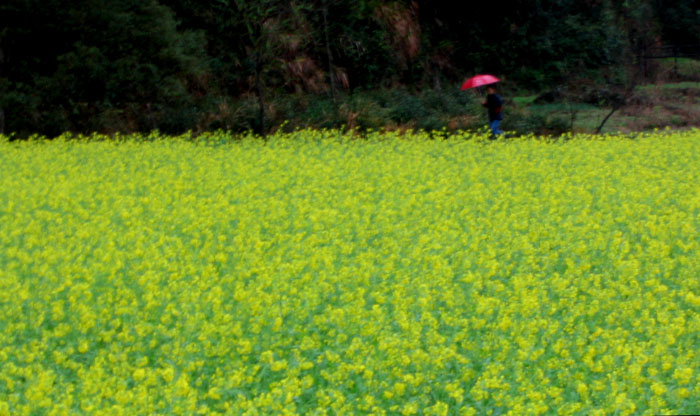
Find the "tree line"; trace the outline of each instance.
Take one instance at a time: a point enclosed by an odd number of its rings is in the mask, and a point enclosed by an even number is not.
[[[452,88],[468,74],[486,72],[504,76],[515,86],[534,89],[578,79],[623,82],[646,49],[667,44],[700,44],[700,0],[540,0],[467,3],[441,0],[214,0],[205,3],[191,0],[5,0],[0,3],[0,133],[57,135],[65,131],[83,132],[147,131],[155,129],[170,133],[219,128],[269,130],[270,101],[282,96],[303,96],[306,103],[318,99],[339,107],[357,91],[402,88],[418,91]],[[240,102],[254,103],[255,114],[248,114],[248,123],[235,123]]]

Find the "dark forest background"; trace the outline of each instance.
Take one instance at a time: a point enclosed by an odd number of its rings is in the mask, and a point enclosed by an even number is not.
[[[397,124],[421,121],[420,127],[439,127],[448,120],[434,114],[458,116],[461,109],[474,105],[474,95],[459,91],[459,84],[470,74],[491,73],[504,78],[502,89],[536,91],[575,86],[582,89],[630,84],[642,72],[641,56],[663,45],[700,44],[700,0],[534,0],[458,2],[452,0],[412,1],[364,0],[215,0],[204,2],[189,0],[3,0],[0,4],[0,133],[57,135],[66,132],[122,132],[159,130],[168,133],[217,129],[272,131],[286,121],[288,126],[338,127],[343,126],[380,127],[387,119]]]

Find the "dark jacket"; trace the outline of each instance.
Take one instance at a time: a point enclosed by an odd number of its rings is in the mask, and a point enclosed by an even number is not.
[[[502,114],[502,110],[503,102],[499,94],[488,94],[487,97],[487,101],[482,105],[488,109],[489,119],[490,121],[499,120],[503,120]]]

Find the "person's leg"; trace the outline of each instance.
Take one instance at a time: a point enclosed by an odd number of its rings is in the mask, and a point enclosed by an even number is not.
[[[495,135],[501,135],[505,132],[504,131],[500,129],[500,125],[502,121],[503,120],[497,120],[497,123],[495,127],[496,131]]]
[[[494,136],[497,136],[503,133],[504,132],[500,130],[499,127],[501,121],[499,120],[492,120],[494,121],[490,121],[489,126]]]

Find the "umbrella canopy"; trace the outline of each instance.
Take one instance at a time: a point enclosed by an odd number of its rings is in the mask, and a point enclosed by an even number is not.
[[[471,88],[479,87],[499,82],[499,79],[492,75],[486,74],[477,75],[466,80],[460,89],[465,90]]]

